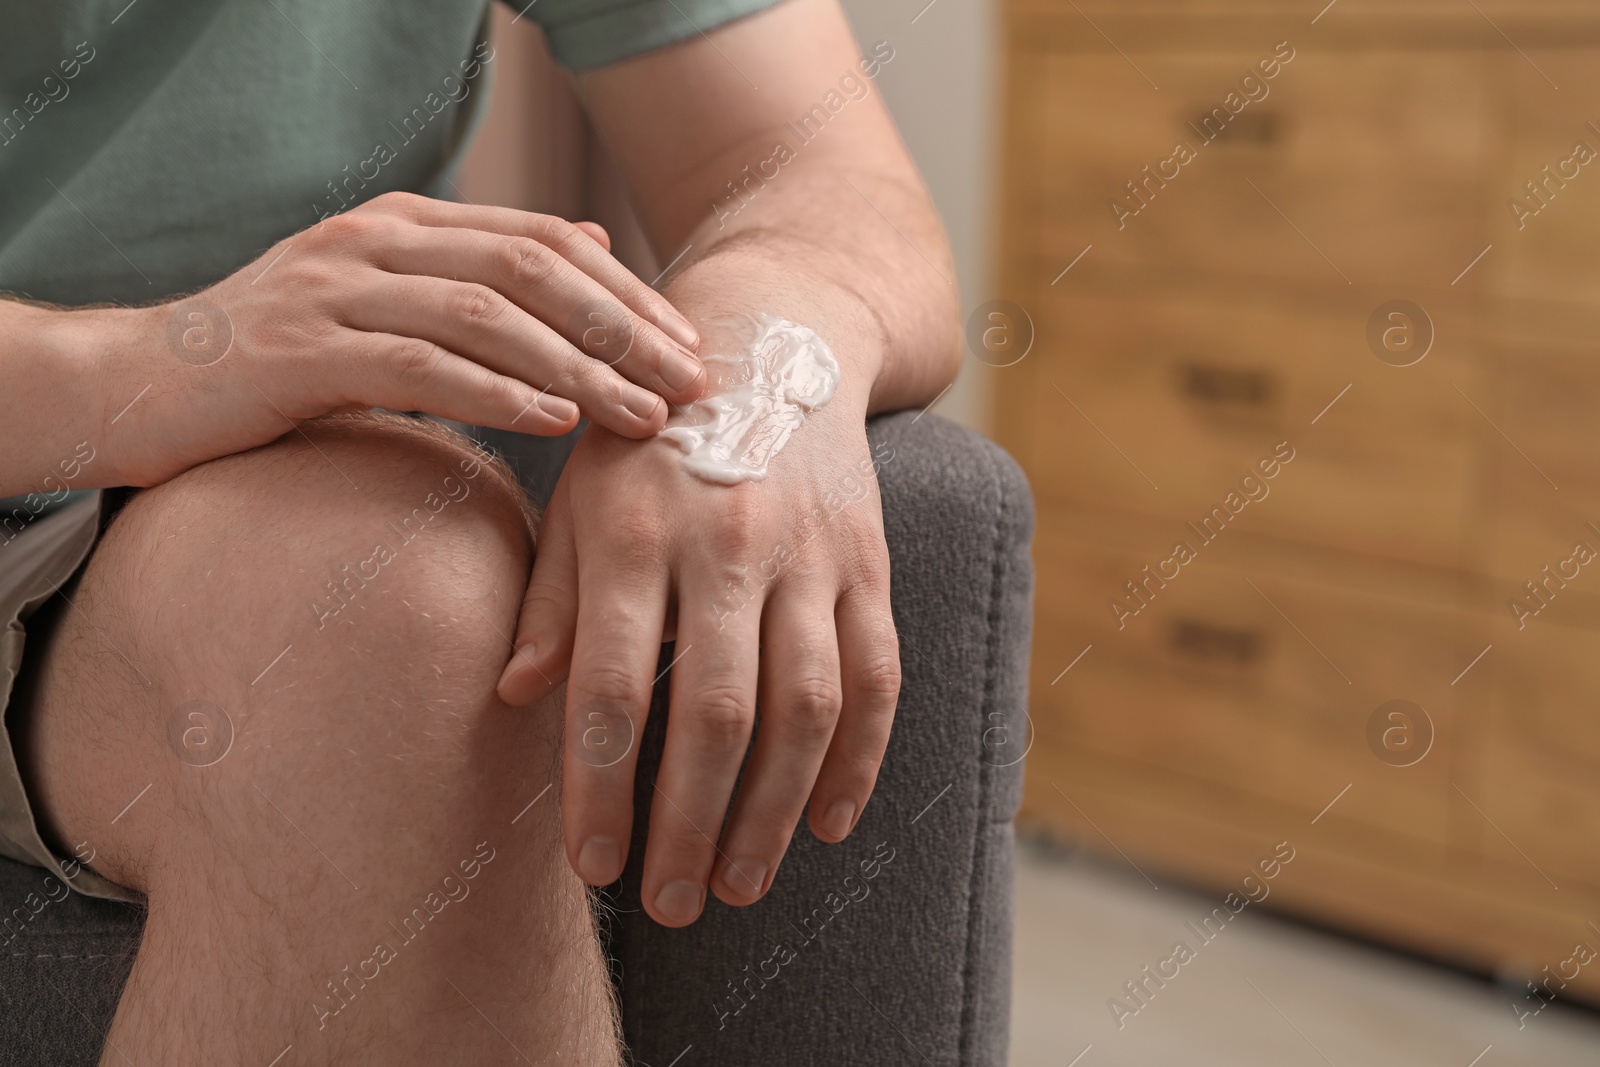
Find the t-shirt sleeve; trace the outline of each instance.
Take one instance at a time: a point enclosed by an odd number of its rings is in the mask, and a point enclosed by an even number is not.
[[[574,71],[595,68],[691,38],[729,22],[775,5],[780,0],[532,0],[506,0],[509,6],[541,25],[555,60]]]

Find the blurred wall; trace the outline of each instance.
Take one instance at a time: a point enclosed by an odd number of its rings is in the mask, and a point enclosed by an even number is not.
[[[996,212],[993,206],[998,139],[997,3],[989,0],[844,0],[844,5],[863,49],[882,39],[895,48],[895,59],[884,67],[877,81],[944,219],[955,256],[964,317],[974,306],[1000,295],[994,291],[993,249]],[[988,428],[991,368],[968,354],[955,387],[935,407],[940,413],[982,430]]]
[[[845,7],[863,47],[883,39],[895,48],[894,60],[884,67],[877,81],[941,211],[954,249],[964,312],[995,295],[992,282],[994,81],[994,3],[988,0],[893,0],[846,0]],[[611,231],[618,256],[644,277],[654,276],[653,260],[625,210],[621,185],[598,143],[587,130],[565,74],[547,58],[538,29],[495,4],[492,33],[497,53],[490,106],[458,183],[470,200],[602,221]],[[968,356],[957,384],[936,405],[942,414],[982,429],[988,425],[989,367]]]

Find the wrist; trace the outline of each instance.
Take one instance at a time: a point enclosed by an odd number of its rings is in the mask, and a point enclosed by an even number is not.
[[[161,326],[162,307],[130,308],[104,307],[50,311],[37,328],[43,357],[55,381],[70,383],[65,389],[61,416],[73,441],[88,441],[97,454],[90,482],[82,488],[137,484],[130,476],[129,456],[137,451],[140,420],[134,417],[133,406],[151,400],[147,388],[156,385],[143,356]]]
[[[768,312],[814,330],[826,342],[841,366],[841,379],[828,407],[850,410],[864,419],[884,366],[888,339],[881,319],[868,301],[844,279],[830,275],[810,260],[806,241],[764,233],[725,243],[685,268],[666,288],[668,299],[697,325],[727,312]]]

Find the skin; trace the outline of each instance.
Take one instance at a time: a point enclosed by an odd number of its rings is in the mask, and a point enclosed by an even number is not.
[[[378,405],[532,433],[565,433],[581,411],[593,421],[567,467],[540,529],[541,543],[497,697],[528,715],[567,678],[563,847],[579,877],[598,886],[621,873],[629,831],[634,754],[601,768],[579,750],[597,700],[641,730],[661,640],[677,637],[670,724],[646,855],[644,906],[657,921],[681,927],[700,915],[707,886],[729,904],[749,904],[767,890],[803,810],[819,839],[842,840],[869,801],[900,687],[886,551],[876,491],[836,513],[734,617],[718,616],[717,598],[850,479],[871,468],[863,421],[872,412],[931,402],[952,379],[959,359],[953,267],[934,209],[875,91],[844,106],[736,216],[717,218],[729,181],[795,138],[785,127],[858,69],[859,54],[835,0],[792,0],[704,36],[582,76],[583,102],[621,165],[660,260],[690,246],[663,294],[656,294],[609,257],[604,231],[526,213],[455,206],[392,193],[286,240],[231,277],[186,301],[140,309],[63,310],[0,302],[0,446],[8,457],[0,495],[35,491],[80,440],[97,442],[97,457],[73,486],[158,485],[205,461],[261,446],[317,415]],[[725,488],[684,474],[674,448],[650,435],[705,387],[704,370],[682,364],[719,313],[769,310],[818,330],[831,344],[844,371],[836,397],[796,433],[764,481]],[[214,308],[225,308],[235,346],[217,363],[172,358],[172,322],[218,329]],[[614,367],[580,352],[594,302],[634,341]],[[764,723],[744,786],[732,795],[759,696]]]

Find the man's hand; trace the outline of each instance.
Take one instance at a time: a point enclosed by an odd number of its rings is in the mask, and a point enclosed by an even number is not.
[[[809,824],[816,837],[834,843],[848,835],[872,792],[900,688],[898,649],[889,603],[889,573],[875,473],[885,458],[870,455],[864,431],[864,396],[850,389],[810,417],[771,465],[768,479],[729,487],[702,482],[683,471],[681,451],[664,441],[633,443],[596,427],[587,432],[567,464],[542,523],[539,551],[519,627],[518,648],[499,686],[502,700],[527,704],[555,688],[569,663],[563,800],[568,856],[584,881],[601,886],[621,875],[630,836],[634,774],[663,633],[676,629],[667,745],[656,778],[641,897],[651,916],[670,927],[688,924],[700,915],[707,885],[727,904],[749,904],[766,892],[809,797]],[[733,788],[750,742],[759,693],[760,731],[736,801]]]
[[[149,308],[50,313],[41,327],[71,351],[104,353],[97,373],[104,412],[96,445],[109,454],[120,484],[151,485],[206,460],[270,442],[302,420],[348,407],[418,410],[472,424],[546,435],[567,432],[582,415],[620,435],[645,438],[662,428],[669,400],[686,403],[703,389],[704,370],[688,349],[699,341],[687,319],[612,257],[602,228],[519,211],[454,204],[407,194],[387,194],[286,239],[234,275],[191,297]]]

